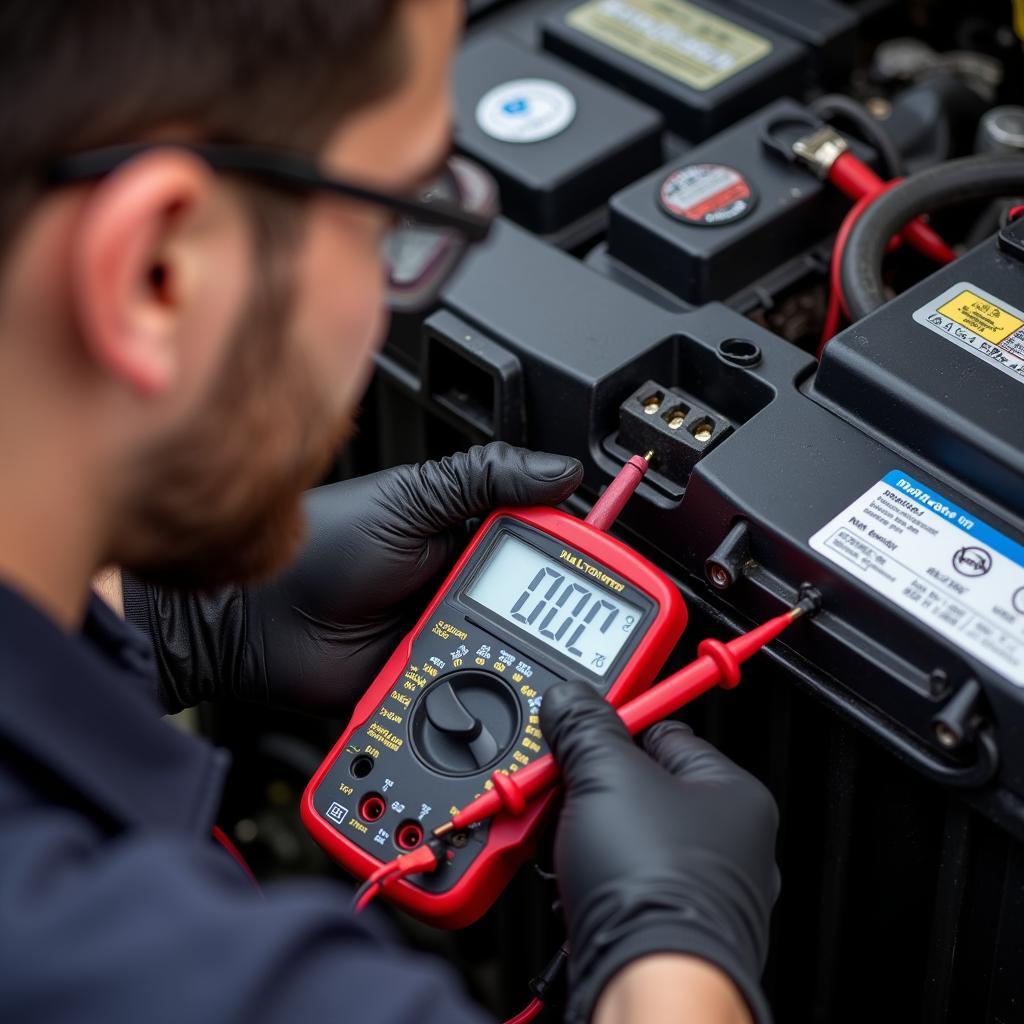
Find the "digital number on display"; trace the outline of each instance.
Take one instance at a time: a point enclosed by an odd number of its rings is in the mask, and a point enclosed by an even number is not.
[[[492,612],[599,675],[603,675],[644,615],[641,608],[588,584],[583,578],[519,539],[506,535],[499,543],[467,592],[467,596]]]

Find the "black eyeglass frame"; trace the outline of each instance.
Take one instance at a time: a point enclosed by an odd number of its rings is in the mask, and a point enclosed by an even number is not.
[[[476,213],[444,198],[423,199],[380,191],[358,183],[324,175],[312,158],[285,150],[231,143],[176,143],[153,142],[115,145],[85,151],[60,158],[49,169],[46,176],[47,183],[56,186],[88,181],[103,177],[136,156],[163,148],[182,150],[194,154],[215,170],[241,174],[300,192],[316,191],[349,197],[394,210],[415,223],[451,229],[463,237],[467,243],[481,242],[487,237],[496,215]]]

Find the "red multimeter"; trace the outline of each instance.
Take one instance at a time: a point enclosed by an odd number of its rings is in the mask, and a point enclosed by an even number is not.
[[[364,879],[383,863],[417,847],[431,831],[487,788],[495,770],[513,773],[548,751],[539,730],[538,708],[546,690],[569,675],[585,679],[617,706],[649,687],[686,626],[687,609],[676,587],[657,569],[624,544],[571,515],[547,507],[497,511],[486,520],[420,620],[395,651],[355,709],[350,723],[307,787],[302,802],[302,818],[314,838],[355,876]],[[419,919],[444,927],[462,927],[481,917],[534,847],[530,841],[552,798],[536,799],[520,817],[501,816],[450,837],[446,860],[432,873],[401,880],[388,888],[389,898]]]

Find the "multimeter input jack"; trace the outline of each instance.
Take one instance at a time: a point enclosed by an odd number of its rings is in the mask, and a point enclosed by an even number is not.
[[[370,774],[374,767],[374,762],[373,758],[365,754],[360,754],[353,759],[350,766],[350,772],[356,778],[364,778]]]
[[[367,822],[375,822],[383,816],[386,810],[386,804],[384,798],[378,794],[372,793],[366,795],[360,802],[358,810],[360,817]]]
[[[404,851],[409,851],[418,847],[422,841],[424,834],[423,829],[419,822],[412,820],[401,823],[395,833],[395,843],[398,848]]]

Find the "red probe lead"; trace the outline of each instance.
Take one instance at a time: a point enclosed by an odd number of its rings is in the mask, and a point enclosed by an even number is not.
[[[705,639],[699,646],[696,660],[616,710],[632,736],[675,712],[716,685],[731,689],[740,682],[742,664],[775,639],[800,617],[818,610],[821,597],[810,591],[790,610],[725,643],[716,639]],[[514,774],[495,772],[491,778],[492,788],[471,802],[448,821],[434,829],[431,840],[418,849],[382,866],[368,878],[357,894],[357,909],[361,910],[386,886],[406,875],[433,870],[440,861],[438,840],[451,833],[471,826],[502,812],[518,815],[524,812],[529,801],[557,784],[559,775],[553,755],[547,754]]]
[[[740,665],[777,637],[797,619],[818,607],[818,599],[807,597],[787,612],[726,643],[713,639],[706,639],[698,646],[698,659],[616,710],[633,736],[671,714],[718,684],[731,689],[740,681]],[[471,802],[445,823],[434,830],[433,837],[440,838],[453,831],[466,828],[504,811],[517,816],[524,811],[529,801],[558,782],[558,770],[554,758],[549,753],[512,775],[496,772],[492,777],[493,788]]]
[[[634,455],[625,464],[585,518],[586,523],[602,531],[607,531],[615,521],[633,494],[649,467],[654,451],[648,451],[644,456]]]

